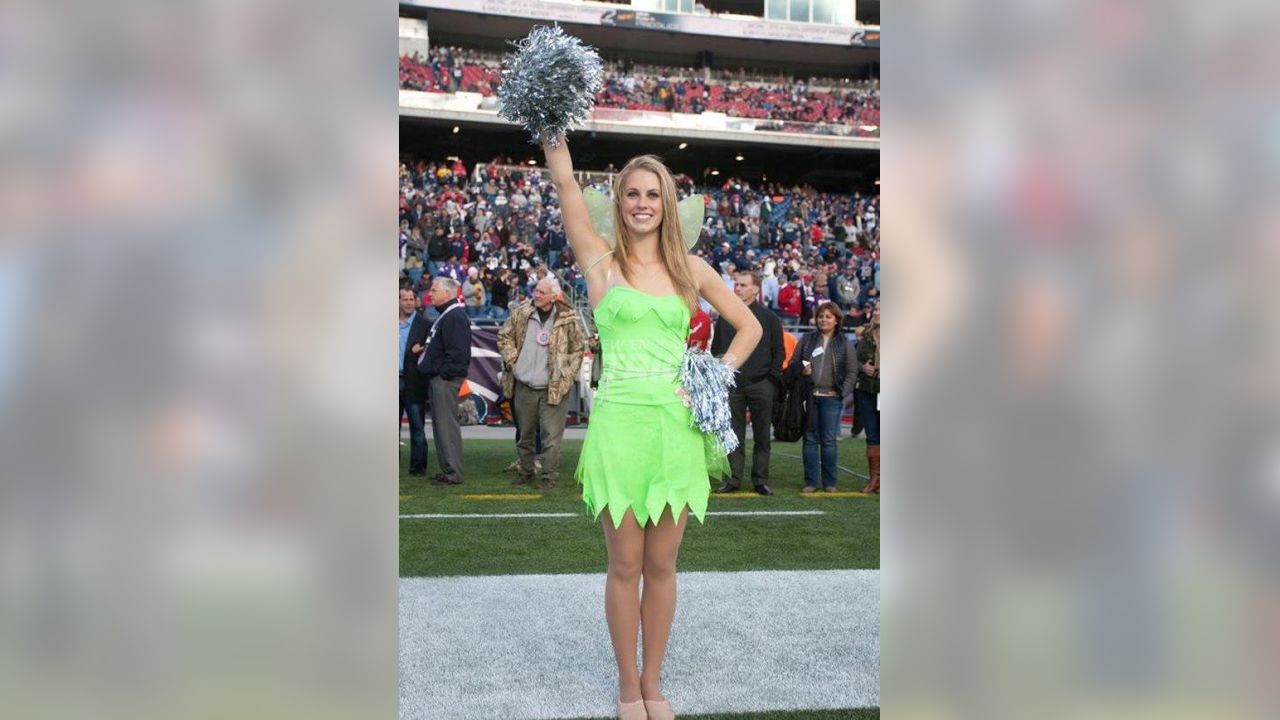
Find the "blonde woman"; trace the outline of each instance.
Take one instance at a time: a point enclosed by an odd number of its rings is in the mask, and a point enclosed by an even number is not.
[[[587,511],[602,522],[608,555],[605,613],[617,664],[619,717],[628,720],[675,718],[660,688],[660,674],[674,616],[676,597],[676,559],[690,511],[702,523],[710,491],[708,475],[727,467],[724,456],[709,450],[712,440],[690,424],[691,415],[680,394],[679,377],[691,318],[702,296],[737,330],[723,361],[735,370],[748,357],[763,333],[759,322],[703,259],[690,255],[677,212],[676,186],[668,169],[653,155],[633,157],[616,176],[613,187],[611,237],[602,237],[593,226],[581,188],[574,179],[570,153],[564,137],[554,146],[542,145],[560,201],[566,237],[582,269],[601,342],[604,365],[577,471]],[[636,665],[637,635],[642,632],[642,670]]]

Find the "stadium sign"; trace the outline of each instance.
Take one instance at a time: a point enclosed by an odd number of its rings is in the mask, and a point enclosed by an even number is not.
[[[850,44],[861,47],[879,47],[880,43],[880,30],[877,28],[873,29],[869,28],[861,28],[853,32],[850,40]]]
[[[678,17],[674,15],[631,10],[607,10],[600,16],[600,24],[609,26],[643,28],[644,29],[671,30],[679,31]]]
[[[427,8],[531,19],[539,21],[644,29],[746,39],[876,48],[880,47],[880,28],[874,26],[828,25],[771,21],[763,19],[651,12],[622,8],[612,4],[583,2],[568,3],[540,0],[405,0],[404,4]]]

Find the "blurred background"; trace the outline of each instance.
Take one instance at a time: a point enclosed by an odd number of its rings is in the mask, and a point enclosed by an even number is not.
[[[1280,673],[1280,583],[1275,572],[1280,484],[1275,428],[1277,176],[1276,11],[1272,2],[923,3],[900,0],[873,18],[893,30],[881,53],[881,231],[892,235],[885,278],[882,709],[890,717],[1273,717]],[[398,131],[394,8],[358,3],[125,3],[0,6],[0,423],[0,713],[7,717],[384,717],[396,712],[396,442],[384,428],[391,407],[389,317]]]
[[[396,443],[388,421],[397,397],[379,370],[396,361],[378,321],[397,270],[381,239],[395,233],[393,161],[396,156],[395,8],[351,3],[9,3],[0,9],[0,154],[0,661],[0,717],[391,717],[396,711]]]
[[[1275,6],[1247,3],[1120,2],[884,3],[882,23],[892,31],[883,48],[882,206],[886,272],[884,405],[882,704],[887,717],[1270,717],[1276,713],[1280,618],[1275,569],[1278,509],[1275,421],[1276,295],[1270,276],[1276,257],[1277,108],[1273,74]]]

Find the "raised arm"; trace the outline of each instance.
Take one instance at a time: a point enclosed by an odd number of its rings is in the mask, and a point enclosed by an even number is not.
[[[724,362],[736,370],[743,364],[761,339],[763,332],[761,325],[749,308],[727,286],[715,270],[702,258],[690,254],[689,263],[695,279],[699,282],[700,293],[735,330],[735,335],[725,352],[723,358]]]
[[[591,223],[581,189],[574,177],[572,162],[566,138],[561,137],[557,146],[552,148],[544,141],[543,146],[547,167],[551,174],[551,179],[558,194],[566,239],[580,267],[584,269],[589,266],[610,249],[607,243],[597,235]],[[604,280],[606,263],[599,263],[594,266],[586,278],[590,297],[598,297],[606,284]]]

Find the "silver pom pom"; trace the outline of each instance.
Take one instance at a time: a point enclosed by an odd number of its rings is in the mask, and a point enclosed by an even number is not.
[[[554,143],[573,126],[580,124],[588,118],[594,105],[596,95],[602,87],[602,63],[597,53],[578,39],[568,35],[558,26],[537,26],[526,37],[513,43],[518,51],[505,57],[497,95],[500,103],[499,116],[523,126],[530,132],[533,144],[539,144],[544,137]]]
[[[735,371],[704,350],[689,348],[682,359],[681,383],[686,404],[692,412],[692,423],[705,433],[713,436],[726,455],[736,449],[739,443],[733,430],[728,402],[729,390],[735,386]]]

